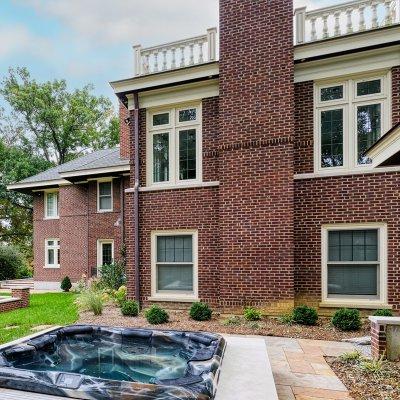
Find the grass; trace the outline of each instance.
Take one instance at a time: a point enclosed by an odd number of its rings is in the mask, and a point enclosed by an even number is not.
[[[30,297],[30,307],[3,313],[0,313],[0,344],[8,342],[33,333],[32,328],[41,325],[61,325],[70,324],[76,322],[78,318],[78,313],[77,308],[74,302],[76,294],[71,293],[46,293],[42,294],[32,294]]]

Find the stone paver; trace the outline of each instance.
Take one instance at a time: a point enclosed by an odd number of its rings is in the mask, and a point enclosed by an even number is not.
[[[266,337],[267,348],[272,368],[278,394],[279,400],[351,400],[347,389],[331,369],[325,360],[324,356],[338,356],[354,349],[353,345],[349,343],[325,341],[316,341],[308,339],[293,339]]]

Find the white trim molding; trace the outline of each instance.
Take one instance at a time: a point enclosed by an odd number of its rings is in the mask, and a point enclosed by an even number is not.
[[[44,268],[49,269],[59,269],[60,267],[60,261],[59,257],[60,251],[60,239],[58,238],[47,238],[49,239],[45,239],[45,263]],[[49,250],[52,250],[54,254],[53,253],[54,262],[53,264],[49,264],[49,259],[48,255]],[[49,245],[49,241],[54,243],[53,245]]]
[[[192,302],[198,300],[198,231],[191,229],[184,229],[180,230],[159,230],[151,232],[151,300],[158,301],[185,302]],[[193,292],[175,291],[168,292],[164,291],[157,291],[157,238],[161,236],[180,236],[185,235],[192,236],[192,262],[189,264],[193,265]]]
[[[111,244],[111,256],[113,261],[115,258],[114,239],[98,239],[97,242],[97,276],[100,276],[100,271],[103,264],[103,245],[106,244]]]
[[[44,219],[47,220],[52,220],[59,219],[59,202],[60,198],[58,189],[48,189],[44,191]],[[53,215],[48,215],[49,210],[48,207],[48,202],[49,196],[56,194],[55,199],[55,214]]]
[[[370,223],[344,223],[321,225],[321,271],[322,301],[320,306],[325,307],[347,307],[368,308],[389,308],[388,302],[387,281],[388,249],[388,229],[386,223],[379,223],[374,222]],[[366,296],[344,296],[336,297],[328,295],[328,232],[333,231],[360,230],[370,230],[375,228],[378,232],[378,259],[376,264],[379,264],[379,271],[377,283],[378,285],[378,298]]]
[[[61,172],[59,175],[64,178],[68,178],[86,176],[94,175],[107,174],[111,174],[117,172],[131,171],[130,170],[130,166],[131,165],[127,164],[125,165],[121,165],[117,166],[100,168],[92,169],[87,169],[76,171],[71,171]]]
[[[7,188],[9,190],[28,189],[31,189],[39,187],[56,186],[68,186],[72,184],[68,181],[63,179],[58,179],[56,180],[40,181],[36,182],[18,183],[8,185]]]

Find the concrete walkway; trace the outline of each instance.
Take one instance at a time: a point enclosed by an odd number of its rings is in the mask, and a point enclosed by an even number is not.
[[[323,356],[330,356],[335,357],[354,349],[353,344],[340,342],[319,341],[304,339],[294,339],[269,337],[265,339],[269,356],[278,393],[279,400],[347,400],[351,399],[346,388],[334,373],[326,362]]]

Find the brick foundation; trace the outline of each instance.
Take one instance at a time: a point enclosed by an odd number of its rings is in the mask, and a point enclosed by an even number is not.
[[[0,299],[0,312],[6,312],[11,311],[17,309],[29,307],[30,301],[30,288],[13,288],[11,291],[11,297],[6,299]]]

